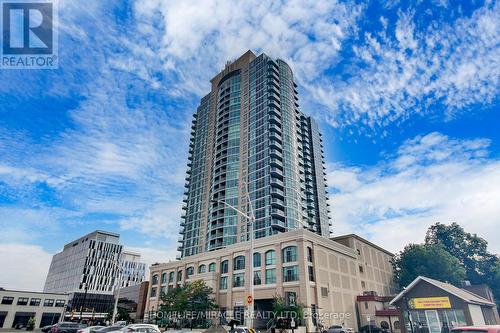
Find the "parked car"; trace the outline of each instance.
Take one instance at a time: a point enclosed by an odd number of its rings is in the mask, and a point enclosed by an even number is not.
[[[49,333],[77,333],[78,330],[86,327],[86,325],[84,324],[72,322],[61,322],[56,324],[50,329]]]
[[[103,326],[91,326],[83,328],[77,330],[77,333],[92,333],[99,329],[105,327]]]
[[[95,333],[105,333],[114,332],[118,332],[124,327],[118,326],[116,326],[112,325],[114,326],[110,326],[99,328],[101,329],[94,330]]]
[[[338,325],[335,325],[331,326],[322,333],[347,333],[346,328],[344,326]]]
[[[359,331],[362,333],[382,333],[387,331],[379,327],[372,325],[366,325],[362,327],[361,327]]]
[[[112,331],[108,333],[131,333],[135,332],[152,333],[160,333],[160,331],[157,325],[151,324],[130,324],[116,331]]]
[[[232,328],[230,331],[230,333],[250,333],[250,329],[249,331],[248,327],[242,326],[235,326],[233,330]]]
[[[91,327],[88,333],[95,333],[99,330],[105,327],[106,326],[99,325],[97,326],[91,326]]]
[[[457,327],[451,329],[451,333],[500,333],[500,325],[485,325],[483,326],[477,326]]]
[[[48,325],[41,328],[41,330],[42,332],[47,333],[49,332],[54,325]]]

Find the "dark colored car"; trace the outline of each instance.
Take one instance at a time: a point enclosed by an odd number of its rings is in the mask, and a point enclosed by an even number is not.
[[[78,330],[86,326],[85,324],[70,322],[61,322],[56,324],[50,329],[49,333],[77,333]]]
[[[362,333],[384,333],[388,331],[379,327],[371,325],[366,325],[362,327],[358,330]]]

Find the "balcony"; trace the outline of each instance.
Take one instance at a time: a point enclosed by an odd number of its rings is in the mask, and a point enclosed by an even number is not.
[[[271,186],[277,187],[281,189],[284,189],[284,184],[282,180],[275,178],[271,178]]]
[[[272,166],[270,169],[271,176],[272,175],[277,176],[282,178],[283,176],[283,172],[280,168]]]
[[[283,163],[282,158],[280,157],[270,157],[270,162],[271,166],[282,167]]]
[[[283,190],[280,189],[275,187],[271,187],[270,193],[272,197],[277,197],[283,200],[284,198],[284,194]]]
[[[283,232],[287,231],[287,227],[286,227],[284,222],[280,220],[273,218],[271,220],[271,227],[274,231]]]
[[[281,151],[277,149],[270,148],[269,153],[271,157],[283,158],[281,157],[283,156]]]
[[[273,138],[272,139],[269,144],[270,147],[275,148],[280,150],[284,149],[283,148],[280,142],[282,140],[280,140]]]
[[[269,134],[269,138],[272,139],[273,139],[277,140],[282,141],[282,138],[280,132],[270,131]]]
[[[269,123],[269,130],[277,133],[281,135],[281,130],[280,126],[279,126],[276,124],[271,123],[270,125]]]
[[[280,109],[280,105],[279,102],[278,102],[274,100],[270,99],[268,102],[268,106],[270,106],[274,107],[278,109]]]
[[[271,205],[281,207],[279,206],[284,207],[285,205],[284,200],[278,198],[272,197],[271,198]]]
[[[272,91],[268,93],[268,98],[272,99],[279,103],[280,102],[280,98],[279,94],[276,93]]]
[[[281,124],[281,120],[279,116],[270,113],[269,115],[269,119],[270,123],[274,124],[279,125]]]
[[[274,115],[278,117],[282,116],[281,115],[281,114],[280,110],[274,107],[271,107],[267,110],[269,111],[269,115]]]
[[[279,219],[277,220],[285,221],[286,217],[284,211],[280,210],[282,209],[272,208],[271,210],[271,214],[272,218]]]

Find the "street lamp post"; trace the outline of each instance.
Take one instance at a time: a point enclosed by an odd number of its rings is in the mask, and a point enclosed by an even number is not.
[[[120,290],[120,283],[121,277],[123,273],[123,269],[119,264],[119,259],[116,259],[118,260],[112,262],[115,267],[118,271],[119,273],[117,281],[115,284],[114,292],[116,292],[114,305],[112,319],[112,324],[114,324],[116,319],[118,306],[118,302]]]
[[[253,256],[254,248],[254,227],[255,217],[251,200],[249,195],[248,186],[246,182],[242,182],[245,186],[246,197],[250,208],[250,215],[243,212],[237,208],[229,204],[223,200],[214,200],[212,202],[221,203],[236,211],[247,219],[250,225],[249,231],[250,233],[250,253],[249,257],[250,273],[250,289],[251,303],[248,305],[249,309],[249,321],[247,325],[250,328],[254,327],[253,326],[254,299],[254,285],[253,281],[254,277]]]

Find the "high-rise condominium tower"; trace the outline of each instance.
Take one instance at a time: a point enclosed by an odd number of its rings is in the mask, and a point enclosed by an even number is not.
[[[217,249],[249,239],[249,220],[235,210],[227,206],[224,202],[250,215],[251,208],[247,198],[247,189],[255,217],[254,236],[258,238],[297,228],[306,228],[326,237],[330,235],[321,135],[315,122],[299,110],[298,96],[291,69],[284,61],[271,59],[265,53],[258,56],[249,51],[233,62],[226,64],[225,69],[211,80],[212,88],[210,93],[201,99],[201,103],[193,117],[183,215],[178,248],[182,257]]]

